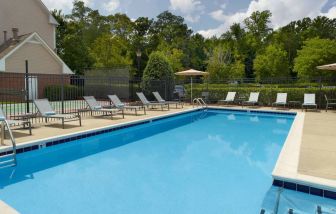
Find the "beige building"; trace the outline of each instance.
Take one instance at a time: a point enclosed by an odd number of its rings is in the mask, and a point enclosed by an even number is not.
[[[30,73],[55,74],[74,74],[65,63],[59,58],[55,52],[56,44],[56,28],[58,24],[57,22],[48,9],[40,0],[0,0],[0,72],[17,73],[25,73],[25,61],[28,60]]]

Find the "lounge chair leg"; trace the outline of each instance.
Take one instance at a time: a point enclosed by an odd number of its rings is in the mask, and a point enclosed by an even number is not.
[[[82,115],[78,114],[79,121],[79,125],[82,126],[81,117],[81,116]]]
[[[144,106],[144,113],[146,116],[146,108]]]
[[[65,128],[64,125],[64,118],[62,118],[62,128],[64,129]]]
[[[29,120],[28,126],[29,130],[29,134],[32,135],[32,131],[31,128],[32,130],[31,123]]]
[[[124,113],[124,108],[122,111],[123,120],[125,118]]]
[[[137,117],[137,109],[135,109],[135,114]]]

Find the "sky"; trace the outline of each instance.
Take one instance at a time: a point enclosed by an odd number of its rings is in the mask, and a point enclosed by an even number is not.
[[[332,18],[336,18],[336,0],[83,0],[90,8],[97,9],[104,15],[119,13],[126,13],[132,20],[142,16],[154,18],[163,11],[168,10],[175,14],[183,17],[188,25],[193,31],[201,34],[206,37],[219,36],[223,33],[234,23],[240,23],[254,11],[270,10],[272,14],[271,23],[272,27],[277,28],[285,25],[292,21],[301,19],[305,17],[309,17],[313,18],[317,16],[322,15]],[[49,9],[60,9],[65,13],[71,13],[72,5],[73,0],[42,0]]]

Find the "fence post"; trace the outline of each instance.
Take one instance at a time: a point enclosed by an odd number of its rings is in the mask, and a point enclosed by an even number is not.
[[[62,73],[61,78],[61,105],[62,113],[63,115],[65,111],[64,110],[64,76]]]
[[[322,99],[322,77],[320,74],[319,81],[319,108],[323,108],[321,107]]]
[[[167,100],[167,80],[164,80],[165,92],[165,100]]]
[[[25,75],[26,91],[26,113],[29,113],[30,112],[29,101],[29,75],[28,60],[25,60]]]

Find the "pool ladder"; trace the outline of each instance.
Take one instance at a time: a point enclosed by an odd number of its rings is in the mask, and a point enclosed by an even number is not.
[[[8,121],[4,120],[2,121],[0,121],[1,125],[1,131],[4,133],[1,133],[1,139],[2,143],[4,141],[5,131],[5,127],[6,125],[9,134],[12,145],[12,153],[6,155],[0,156],[0,169],[10,167],[16,166],[17,165],[16,154],[16,143],[13,135],[9,125]]]
[[[197,98],[193,99],[193,103],[192,101],[193,107],[196,105],[197,106],[201,106],[202,108],[206,108],[207,106],[207,105],[203,99],[201,98]]]

